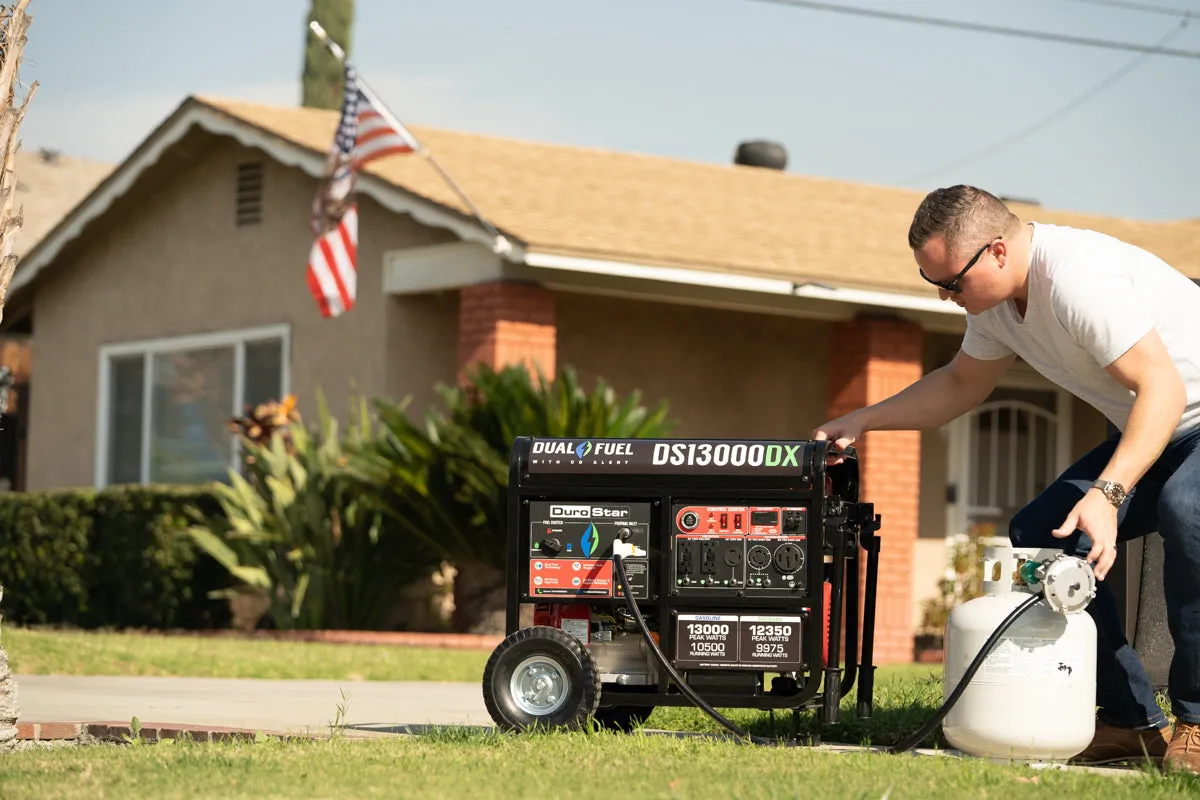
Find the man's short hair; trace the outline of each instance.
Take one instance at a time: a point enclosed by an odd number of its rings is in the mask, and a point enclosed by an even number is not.
[[[960,256],[977,249],[995,237],[1007,234],[1020,224],[1020,220],[999,198],[984,190],[971,186],[961,184],[935,190],[926,195],[914,215],[908,234],[909,245],[915,251],[921,249],[933,237],[940,234],[945,240],[948,249],[953,255]]]

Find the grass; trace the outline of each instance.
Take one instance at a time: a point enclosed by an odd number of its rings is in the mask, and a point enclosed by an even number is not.
[[[912,734],[934,714],[942,702],[941,667],[925,665],[894,665],[878,668],[873,694],[874,706],[870,719],[860,719],[855,715],[857,683],[841,701],[839,722],[831,726],[821,726],[820,733],[823,741],[853,744],[889,745],[898,742]],[[725,731],[716,721],[698,709],[687,707],[656,708],[646,724],[648,728],[688,732],[719,733]],[[773,723],[769,713],[750,709],[717,709],[723,716],[750,733],[761,737],[785,736],[791,733],[792,718],[789,712],[776,712]],[[807,711],[799,715],[796,732],[804,738],[818,731],[815,712]],[[921,747],[947,746],[939,727],[919,743]]]
[[[369,681],[437,681],[479,683],[489,652],[484,650],[296,642],[174,634],[170,635],[32,629],[4,626],[2,640],[15,674],[152,676]],[[857,684],[842,702],[840,723],[820,730],[824,741],[858,744],[894,744],[918,729],[942,704],[941,665],[913,665],[882,666],[876,670],[873,716],[866,721],[855,717]],[[646,723],[649,728],[672,731],[721,733],[725,730],[700,710],[688,706],[656,709]],[[769,713],[745,709],[718,709],[734,723],[758,736],[787,735],[792,721],[788,712],[777,713],[773,724]],[[815,713],[801,713],[797,732],[803,737],[816,732]],[[945,746],[939,727],[921,742],[922,747]]]
[[[4,625],[2,641],[15,674],[219,677],[231,678],[411,681],[479,681],[489,652],[484,651],[415,647],[294,642],[187,635],[141,634],[18,628]]]
[[[160,676],[367,681],[448,681],[478,683],[490,652],[437,648],[315,643],[196,636],[31,629],[4,626],[2,639],[15,674]],[[892,743],[918,727],[941,703],[940,666],[896,665],[877,669],[874,717],[867,722],[854,718],[855,692],[843,700],[843,723],[821,732],[826,739],[844,742]],[[652,728],[690,732],[723,732],[721,726],[697,709],[685,707],[656,709],[646,724]],[[756,735],[771,736],[772,724],[768,713],[742,709],[721,709],[721,713]],[[814,732],[813,713],[801,714],[799,731],[805,735]],[[783,711],[776,715],[776,733],[789,732],[790,716]],[[924,744],[937,744],[936,734]]]
[[[4,627],[3,642],[15,674],[100,675],[404,681],[449,681],[479,683],[489,652],[435,648],[314,643],[176,635],[116,633],[14,628]],[[937,710],[942,698],[940,666],[896,665],[877,669],[872,719],[855,718],[855,689],[843,700],[841,722],[820,732],[827,742],[892,744],[914,731]],[[657,708],[646,723],[649,728],[683,732],[724,733],[724,728],[698,709],[689,706]],[[719,709],[737,725],[759,736],[790,733],[792,719],[786,711],[777,713],[773,724],[769,713],[746,709]],[[815,714],[801,713],[797,732],[806,736],[816,731]],[[922,746],[944,745],[939,728],[922,742]]]
[[[820,753],[806,747],[756,747],[687,733],[724,733],[718,724],[694,708],[657,708],[646,726],[683,735],[597,732],[513,735],[463,728],[439,729],[428,734],[354,741],[336,736],[332,741],[200,744],[183,742],[26,750],[6,755],[0,775],[0,796],[91,797],[133,793],[155,796],[240,797],[358,797],[365,793],[423,797],[488,798],[492,800],[565,794],[579,798],[607,798],[626,793],[646,798],[720,797],[725,798],[794,797],[900,798],[1031,797],[1057,793],[1063,797],[1152,798],[1198,796],[1200,780],[1145,771],[1118,778],[1075,771],[1045,770],[936,756]],[[17,673],[478,681],[488,652],[216,638],[34,630],[4,627],[3,641]],[[906,736],[927,720],[941,702],[940,667],[907,664],[877,670],[874,716],[866,721],[854,718],[855,692],[843,700],[843,721],[822,731],[826,742],[890,744]],[[760,736],[787,733],[789,716],[779,713],[774,731],[768,714],[744,709],[720,709],[738,725]],[[800,715],[801,733],[814,731],[814,714]],[[921,745],[943,745],[939,729]]]
[[[250,744],[167,744],[24,751],[7,755],[0,776],[0,796],[83,798],[118,795],[213,797],[358,797],[366,795],[502,800],[529,797],[610,798],[627,795],[642,798],[765,798],[798,797],[925,799],[976,797],[1103,797],[1108,800],[1196,797],[1200,781],[1148,771],[1118,778],[1077,771],[1044,770],[943,757],[892,756],[881,754],[828,754],[805,748],[748,747],[728,740],[633,733],[506,735],[451,729],[419,737]]]

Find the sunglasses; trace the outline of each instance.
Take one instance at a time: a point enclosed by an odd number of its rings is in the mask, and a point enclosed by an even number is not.
[[[953,279],[948,282],[940,281],[929,278],[923,271],[919,269],[921,277],[929,283],[934,285],[952,294],[958,294],[961,290],[959,284],[965,275],[977,262],[986,251],[997,241],[1001,240],[1004,237],[1000,236],[994,238],[987,243],[968,261],[964,267]]]

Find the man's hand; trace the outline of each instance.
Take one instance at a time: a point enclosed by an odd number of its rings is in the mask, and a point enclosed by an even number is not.
[[[1094,544],[1085,559],[1094,565],[1094,570],[1098,580],[1103,580],[1116,559],[1117,527],[1117,509],[1098,490],[1090,489],[1074,507],[1060,527],[1052,532],[1056,538],[1066,538],[1078,529],[1086,533]]]
[[[830,465],[844,462],[844,456],[835,451],[843,451],[858,440],[863,435],[863,424],[860,411],[855,411],[831,421],[825,423],[813,431],[812,438],[816,440],[832,440],[833,445],[826,457],[826,463]]]

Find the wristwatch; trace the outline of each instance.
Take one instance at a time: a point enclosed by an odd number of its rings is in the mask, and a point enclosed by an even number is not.
[[[1128,493],[1123,486],[1117,482],[1100,479],[1098,479],[1092,483],[1092,488],[1100,489],[1108,501],[1115,507],[1119,507],[1126,497]]]

